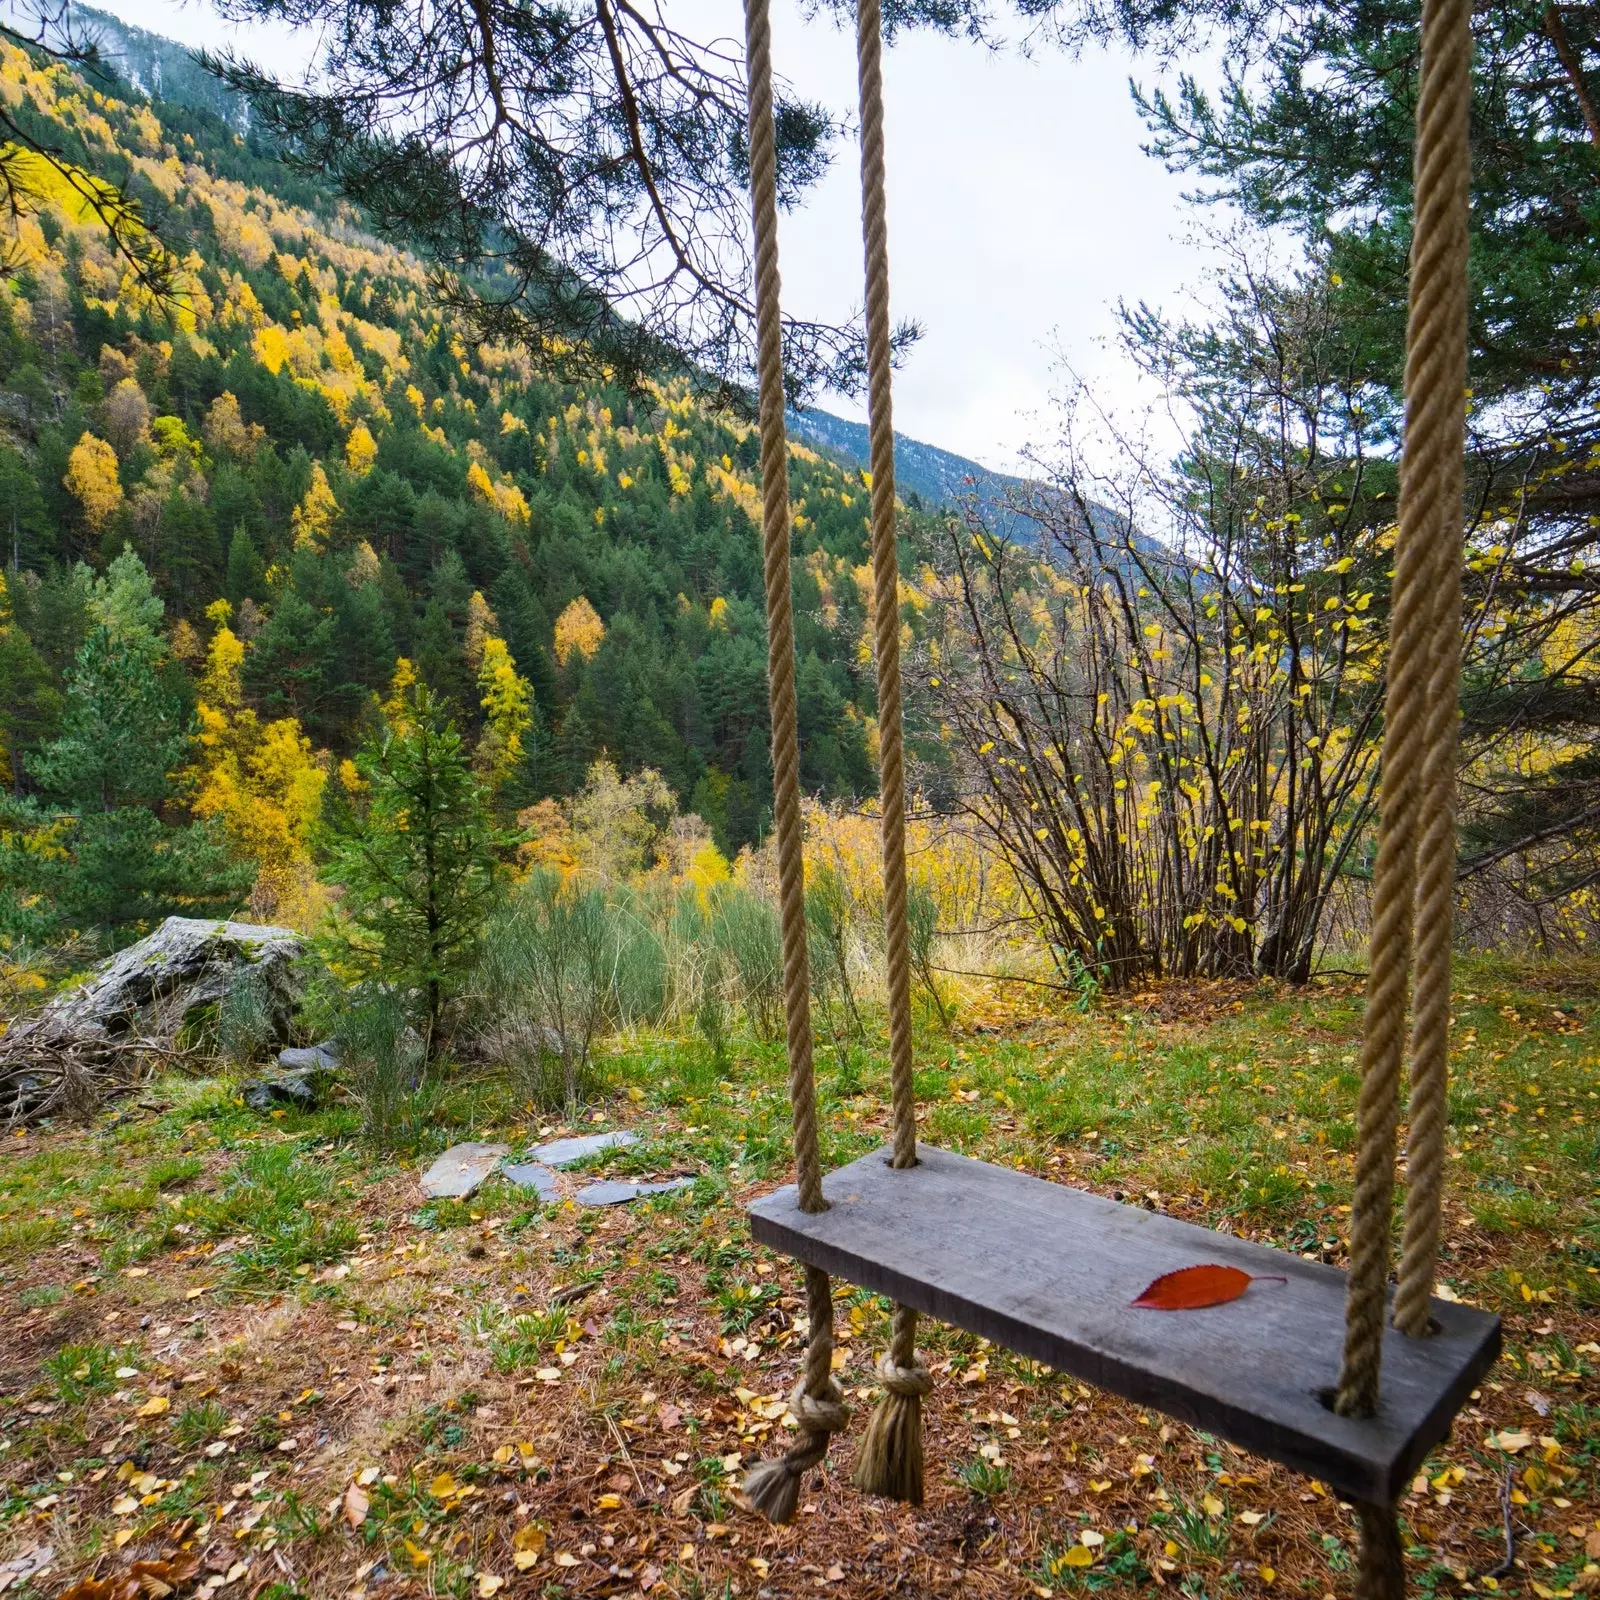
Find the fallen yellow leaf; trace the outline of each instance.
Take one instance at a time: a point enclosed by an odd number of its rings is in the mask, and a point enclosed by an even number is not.
[[[1207,1493],[1202,1499],[1202,1506],[1209,1518],[1216,1519],[1223,1515],[1225,1509],[1222,1501],[1215,1496]]]
[[[488,1571],[478,1572],[477,1578],[476,1591],[481,1600],[488,1600],[504,1587],[505,1580],[501,1577]]]
[[[1062,1558],[1065,1565],[1071,1568],[1083,1568],[1092,1565],[1094,1560],[1094,1555],[1092,1550],[1082,1544],[1078,1544],[1069,1549]]]
[[[137,1415],[141,1417],[152,1417],[164,1414],[170,1409],[170,1399],[165,1396],[153,1396],[138,1410]]]
[[[1259,1574],[1261,1581],[1269,1585],[1275,1581],[1276,1575],[1275,1569],[1270,1566],[1264,1565],[1259,1568]]]

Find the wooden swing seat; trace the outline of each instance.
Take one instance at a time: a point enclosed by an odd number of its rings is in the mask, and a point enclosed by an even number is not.
[[[828,1211],[803,1214],[791,1185],[756,1201],[750,1208],[754,1237],[773,1249],[1321,1480],[1344,1497],[1388,1505],[1399,1497],[1501,1350],[1500,1318],[1463,1305],[1434,1300],[1435,1336],[1416,1340],[1389,1329],[1384,1344],[1382,1400],[1374,1419],[1338,1417],[1327,1402],[1339,1370],[1344,1330],[1345,1274],[1297,1256],[936,1148],[919,1146],[919,1165],[897,1172],[882,1149],[824,1177]],[[1169,1312],[1129,1305],[1155,1278],[1178,1268],[1213,1262],[1288,1281],[1253,1284],[1239,1300],[1206,1309]]]

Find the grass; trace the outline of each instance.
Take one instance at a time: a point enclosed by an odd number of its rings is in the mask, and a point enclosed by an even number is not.
[[[480,1572],[506,1578],[508,1594],[662,1581],[684,1594],[859,1594],[1151,1589],[1154,1575],[1194,1596],[1348,1591],[1354,1538],[1348,1513],[1301,1479],[926,1320],[918,1340],[939,1381],[927,1405],[929,1507],[915,1515],[864,1503],[844,1486],[890,1314],[880,1297],[838,1284],[839,1375],[858,1417],[798,1534],[773,1535],[738,1509],[742,1468],[786,1443],[781,1404],[800,1358],[803,1306],[793,1270],[752,1245],[740,1205],[790,1171],[788,1102],[781,1051],[734,1037],[720,1064],[701,1039],[632,1033],[603,1062],[609,1096],[582,1130],[632,1125],[644,1139],[592,1165],[610,1175],[698,1174],[693,1191],[608,1212],[545,1204],[497,1182],[462,1203],[422,1203],[414,1175],[433,1152],[460,1138],[500,1138],[517,1149],[560,1130],[484,1075],[448,1082],[422,1146],[397,1161],[370,1157],[346,1108],[262,1117],[243,1108],[228,1082],[172,1081],[86,1130],[63,1125],[8,1139],[0,1169],[0,1295],[9,1312],[0,1391],[0,1560],[47,1527],[68,1566],[160,1558],[201,1512],[259,1585],[344,1595],[374,1559],[412,1592],[475,1593]],[[1524,1563],[1498,1593],[1538,1600],[1600,1588],[1584,1543],[1600,1515],[1600,1212],[1600,975],[1465,962],[1458,983],[1444,1282],[1506,1317],[1508,1355],[1402,1508],[1423,1588],[1445,1593],[1499,1558],[1499,1484],[1515,1470]],[[1300,992],[1252,984],[1169,987],[1047,1015],[994,1003],[976,1031],[919,1035],[917,1081],[926,1139],[1341,1265],[1347,1248],[1361,995],[1355,984],[1326,982]],[[841,1165],[886,1139],[886,1064],[870,1037],[819,1069],[824,1162]],[[1512,1458],[1491,1441],[1510,1428],[1537,1442]],[[352,1521],[344,1495],[369,1470],[366,1510]],[[544,1541],[526,1574],[512,1560]]]

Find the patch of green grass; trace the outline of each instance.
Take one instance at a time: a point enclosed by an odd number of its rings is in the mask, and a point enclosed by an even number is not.
[[[516,1314],[506,1317],[489,1329],[488,1345],[494,1369],[504,1374],[547,1363],[556,1341],[562,1337],[567,1325],[567,1314],[563,1309],[555,1308],[547,1311]]]
[[[207,1400],[187,1405],[174,1421],[172,1435],[175,1442],[184,1448],[194,1448],[215,1438],[228,1423],[228,1414],[215,1400]]]
[[[34,1254],[57,1242],[67,1232],[65,1223],[57,1218],[45,1216],[23,1216],[0,1221],[0,1259],[10,1259]]]
[[[1201,1508],[1184,1505],[1174,1515],[1170,1527],[1173,1538],[1194,1556],[1209,1559],[1220,1559],[1228,1548],[1229,1532],[1225,1516],[1213,1519]]]
[[[979,1455],[957,1465],[954,1476],[975,1496],[986,1499],[998,1498],[1008,1492],[1011,1484],[1011,1469],[1004,1464],[992,1461]]]
[[[19,1295],[19,1304],[23,1310],[41,1309],[61,1302],[65,1297],[65,1291],[56,1285],[43,1285],[26,1289]]]
[[[129,1364],[119,1350],[106,1343],[65,1344],[43,1363],[43,1371],[54,1380],[56,1395],[67,1404],[79,1404],[92,1395],[108,1393],[117,1385],[116,1373],[119,1367]]]

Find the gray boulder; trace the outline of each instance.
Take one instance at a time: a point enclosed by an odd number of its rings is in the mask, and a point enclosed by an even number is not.
[[[294,963],[304,942],[292,929],[171,916],[150,935],[104,962],[82,981],[54,998],[34,1016],[18,1021],[0,1039],[0,1121],[31,1119],[65,1109],[88,1109],[137,1081],[153,1060],[176,1053],[185,1026],[201,1009],[218,1005],[239,982],[252,982],[270,1031],[281,1041],[288,1035],[296,993]]]
[[[288,1047],[279,1051],[277,1059],[279,1067],[289,1072],[333,1073],[339,1065],[339,1046],[337,1041],[327,1041],[308,1047]]]

